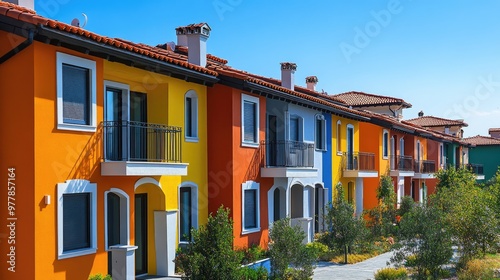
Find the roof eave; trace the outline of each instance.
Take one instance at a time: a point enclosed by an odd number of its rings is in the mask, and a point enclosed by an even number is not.
[[[215,76],[184,68],[184,67],[155,59],[142,55],[123,50],[101,43],[85,39],[78,35],[64,32],[40,25],[36,27],[39,35],[51,40],[55,40],[59,43],[64,42],[64,47],[106,59],[112,61],[120,62],[124,64],[178,78],[183,80],[208,86],[213,86],[219,79]]]

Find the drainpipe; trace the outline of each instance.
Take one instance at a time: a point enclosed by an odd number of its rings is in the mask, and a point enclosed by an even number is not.
[[[15,55],[23,50],[29,46],[33,43],[34,35],[34,31],[33,29],[29,29],[29,32],[28,37],[25,41],[21,43],[17,46],[5,54],[1,57],[0,58],[0,64],[2,64]]]

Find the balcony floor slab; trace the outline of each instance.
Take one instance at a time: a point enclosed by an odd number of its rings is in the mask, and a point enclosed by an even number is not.
[[[343,173],[343,177],[348,178],[374,178],[378,177],[378,171],[374,171],[358,170],[344,170]]]
[[[262,167],[261,170],[261,177],[276,178],[299,177],[305,178],[316,177],[318,176],[318,170],[313,168],[299,167]]]
[[[187,171],[188,163],[179,163],[157,162],[143,162],[121,161],[108,161],[101,163],[101,175],[104,176],[160,176],[164,175],[177,176],[187,176]]]

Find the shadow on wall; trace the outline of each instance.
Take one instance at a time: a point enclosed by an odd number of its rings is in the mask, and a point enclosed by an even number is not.
[[[68,175],[67,180],[74,179],[84,179],[89,180],[92,175],[99,166],[100,161],[103,157],[103,127],[102,123],[98,126],[97,130],[91,137],[83,148],[80,154],[71,170]]]

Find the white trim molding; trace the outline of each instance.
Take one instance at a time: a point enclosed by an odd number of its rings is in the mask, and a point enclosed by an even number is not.
[[[184,129],[185,133],[184,134],[186,142],[199,142],[198,123],[198,97],[197,92],[191,89],[186,92],[184,99],[184,111],[185,109],[184,116]],[[190,118],[188,118],[186,109],[187,107],[187,98],[191,98],[191,114]],[[191,120],[191,135],[189,136],[186,134],[188,133],[187,129],[188,125],[187,124],[188,120]]]
[[[97,249],[97,185],[86,180],[68,180],[64,183],[57,183],[57,224],[58,260],[63,259],[96,253]],[[90,245],[88,248],[65,251],[63,249],[63,239],[64,235],[63,226],[63,213],[64,207],[63,194],[77,194],[79,193],[90,193],[90,214],[89,212],[90,220]]]
[[[245,147],[249,147],[258,148],[259,146],[259,142],[260,122],[260,111],[259,98],[257,97],[252,96],[241,93],[241,145]],[[256,107],[255,108],[255,132],[254,130],[256,140],[255,142],[251,141],[245,141],[244,138],[244,117],[245,119],[244,111],[244,107],[245,101],[248,102],[254,103]]]
[[[57,92],[57,129],[64,130],[68,130],[88,132],[95,132],[97,125],[97,116],[96,93],[96,62],[94,61],[71,55],[58,52],[56,54],[56,70]],[[63,64],[75,66],[87,69],[89,70],[89,77],[90,81],[89,88],[90,92],[89,109],[89,124],[79,124],[65,123],[63,115]]]
[[[116,195],[120,198],[120,238],[122,245],[129,245],[130,241],[130,200],[128,194],[124,191],[120,189],[116,188],[112,188],[108,191],[104,191],[104,223],[105,233],[104,237],[105,243],[105,250],[107,251],[109,250],[108,241],[108,226],[107,197],[110,192]]]
[[[242,184],[242,191],[241,195],[242,199],[242,234],[246,234],[260,231],[260,184],[256,182],[252,181],[246,181],[246,182]],[[254,228],[245,228],[245,190],[255,190],[256,192],[256,199],[255,203],[256,213],[255,212],[256,218],[256,227]]]

